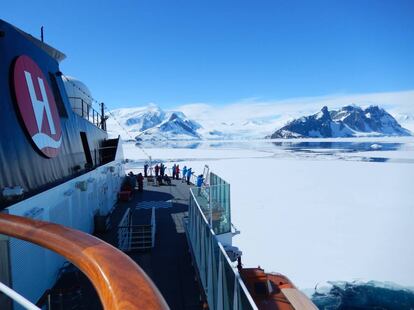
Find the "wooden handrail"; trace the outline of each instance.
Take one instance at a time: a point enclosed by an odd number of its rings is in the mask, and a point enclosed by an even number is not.
[[[77,230],[53,223],[35,220],[18,216],[0,213],[0,233],[6,235],[34,243],[57,253],[63,256],[79,268],[90,280],[94,286],[99,296],[104,309],[108,310],[151,309],[168,309],[168,306],[156,287],[140,267],[130,258],[125,254],[102,240]]]

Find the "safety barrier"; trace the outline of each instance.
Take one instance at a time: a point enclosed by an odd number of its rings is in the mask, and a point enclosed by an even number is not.
[[[125,212],[121,221],[118,226],[118,248],[123,251],[126,252],[137,250],[144,250],[153,248],[155,244],[156,223],[155,214],[155,208],[152,208],[151,219],[150,224],[138,225],[133,225],[132,220],[130,208],[128,208]]]
[[[154,206],[152,209],[151,222],[151,231],[152,247],[156,246],[155,245],[155,241],[156,227],[156,225],[155,210]]]
[[[125,252],[130,250],[131,241],[130,226],[131,221],[130,216],[130,208],[128,208],[125,212],[118,226],[118,249]]]
[[[106,117],[102,115],[94,109],[90,103],[86,102],[83,98],[79,97],[68,97],[72,104],[72,109],[75,113],[79,115],[101,129],[106,130],[106,124],[105,126]]]
[[[211,226],[197,200],[197,189],[192,188],[190,192],[189,215],[186,227],[186,231],[193,257],[197,266],[198,274],[207,299],[208,304],[210,309],[231,309],[235,310],[244,309],[258,309],[244,284],[236,267],[234,267],[222,245],[218,240],[212,226]]]

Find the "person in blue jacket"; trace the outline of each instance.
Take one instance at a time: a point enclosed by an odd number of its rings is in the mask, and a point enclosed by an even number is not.
[[[183,173],[182,176],[183,174],[182,182],[185,182],[187,172],[187,168],[188,167],[184,166],[182,172]]]
[[[202,174],[201,174],[199,175],[198,175],[196,183],[196,185],[198,188],[198,196],[202,195],[201,194],[201,189],[204,179]]]
[[[190,185],[190,180],[192,173],[192,168],[189,168],[187,171],[186,175],[187,177],[187,184]]]

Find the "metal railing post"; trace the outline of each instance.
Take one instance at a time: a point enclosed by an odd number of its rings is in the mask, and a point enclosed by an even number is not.
[[[2,292],[16,302],[25,308],[29,310],[42,310],[29,301],[24,297],[19,294],[7,286],[0,282],[0,292]]]
[[[106,130],[105,117],[104,112],[105,114],[104,108],[104,104],[102,101],[101,106],[101,129]]]
[[[151,226],[152,232],[151,231],[152,236],[152,247],[154,247],[155,243],[156,224],[155,213],[155,209],[153,206],[152,210],[151,223],[152,228]]]

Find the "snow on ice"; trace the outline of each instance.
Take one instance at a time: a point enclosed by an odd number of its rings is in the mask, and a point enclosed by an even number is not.
[[[369,156],[388,156],[395,160],[399,158],[404,160],[381,163],[355,160],[345,160],[349,154],[337,149],[333,150],[336,156],[315,154],[302,155],[275,148],[254,149],[249,142],[240,147],[181,149],[147,149],[154,159],[166,161],[168,166],[179,161],[181,167],[186,165],[201,173],[205,164],[231,184],[232,221],[241,233],[232,240],[243,252],[243,265],[253,267],[259,265],[269,271],[281,272],[289,277],[300,289],[313,288],[319,283],[335,280],[347,281],[364,280],[390,281],[405,286],[414,286],[414,224],[414,194],[413,190],[414,162],[414,138],[404,139],[404,146],[399,150],[386,151],[370,147]],[[125,157],[143,162],[147,157],[133,144],[124,144]],[[358,155],[365,156],[367,152],[351,152],[352,158]],[[380,144],[377,140],[367,139],[369,145],[376,143]],[[383,139],[388,142],[393,140]]]

